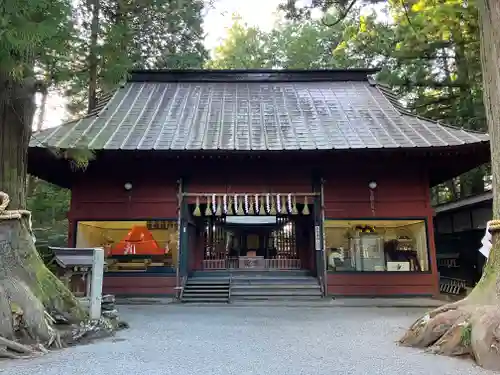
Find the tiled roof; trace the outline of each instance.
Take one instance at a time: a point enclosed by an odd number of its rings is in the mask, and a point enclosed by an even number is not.
[[[225,82],[218,80],[168,79],[152,81],[132,81],[117,90],[100,112],[58,127],[35,133],[29,147],[86,148],[97,150],[243,150],[263,151],[268,150],[307,150],[405,148],[426,148],[462,145],[489,141],[488,135],[450,127],[411,115],[398,105],[395,97],[385,88],[375,85],[367,79],[346,81],[337,79],[295,80],[291,77],[285,80],[246,80],[240,78]]]

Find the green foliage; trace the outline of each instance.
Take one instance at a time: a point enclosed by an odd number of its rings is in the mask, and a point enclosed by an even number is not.
[[[482,96],[478,15],[475,3],[456,0],[420,0],[412,2],[410,8],[407,2],[389,1],[385,9],[392,20],[381,20],[379,12],[351,8],[347,16],[338,23],[334,22],[345,9],[335,9],[337,1],[321,0],[312,0],[313,7],[319,8],[328,16],[319,21],[311,20],[311,9],[295,8],[299,2],[284,0],[281,7],[288,19],[280,23],[269,33],[248,26],[236,19],[226,38],[218,48],[208,66],[219,68],[258,68],[271,67],[294,68],[378,68],[377,80],[388,85],[408,108],[418,115],[468,129],[480,131],[486,131],[486,122]],[[436,200],[442,201],[484,191],[486,168],[482,167],[460,177],[449,184],[443,185],[434,190]]]
[[[51,261],[52,255],[49,251],[48,246],[67,246],[67,237],[68,229],[67,212],[69,211],[70,191],[66,189],[63,189],[39,179],[34,179],[31,186],[32,190],[27,202],[27,207],[32,213],[32,223],[36,240],[36,247],[45,262]]]
[[[22,81],[28,76],[32,74],[34,68],[44,64],[51,60],[62,59],[67,52],[67,40],[72,31],[71,0],[4,0],[0,14],[0,72],[8,75],[18,81]]]
[[[116,0],[74,0],[79,35],[73,44],[73,75],[64,87],[66,96],[70,99],[69,110],[74,115],[81,115],[86,112],[88,97],[90,53],[95,52],[97,63],[97,93],[105,93],[115,89],[118,84],[124,80],[131,69],[149,68],[153,69],[170,68],[200,68],[208,55],[203,45],[202,14],[203,0],[188,0],[181,2],[166,0],[143,0],[139,2],[127,2]],[[92,7],[88,4],[98,4],[101,11],[98,18],[97,45],[92,44]]]

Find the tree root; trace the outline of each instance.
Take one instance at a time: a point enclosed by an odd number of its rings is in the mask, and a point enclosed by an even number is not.
[[[424,315],[413,324],[399,341],[400,345],[422,348],[426,348],[429,353],[451,356],[464,356],[469,355],[475,359],[478,364],[487,369],[500,371],[500,308],[496,306],[486,306],[468,305],[466,299],[457,303],[444,306]]]
[[[60,348],[86,340],[108,336],[117,330],[113,319],[103,318],[97,321],[89,321],[87,311],[72,293],[44,264],[34,245],[29,212],[17,210],[11,211],[6,210],[10,198],[4,193],[0,191],[0,357],[13,358],[25,358],[46,353],[48,348]]]

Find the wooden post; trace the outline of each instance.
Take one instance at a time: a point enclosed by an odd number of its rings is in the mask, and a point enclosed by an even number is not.
[[[315,252],[316,274],[321,281],[324,297],[326,294],[326,286],[327,282],[326,277],[326,264],[324,242],[324,214],[323,191],[323,179],[319,176],[314,178],[313,188],[316,194],[314,198],[314,246]]]
[[[99,319],[101,316],[102,290],[103,283],[104,263],[104,248],[94,248],[92,265],[92,269],[90,274],[91,278],[90,285],[90,319]]]

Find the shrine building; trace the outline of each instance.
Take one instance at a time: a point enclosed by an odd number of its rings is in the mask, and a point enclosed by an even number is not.
[[[29,145],[29,173],[72,191],[69,213],[69,247],[103,247],[108,255],[103,292],[126,296],[174,296],[208,299],[222,293],[227,301],[238,296],[256,299],[281,293],[261,286],[287,279],[290,285],[295,279],[310,286],[310,294],[293,290],[282,295],[320,298],[328,296],[430,296],[439,294],[430,187],[489,161],[489,136],[449,126],[416,116],[402,106],[397,95],[372,80],[373,70],[147,70],[133,71],[125,84],[99,102],[98,109],[84,117],[34,134]],[[78,171],[60,152],[73,149],[91,149],[95,154],[87,169]],[[261,283],[251,284],[257,274]]]

